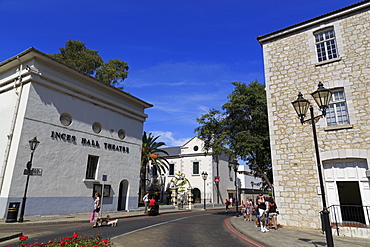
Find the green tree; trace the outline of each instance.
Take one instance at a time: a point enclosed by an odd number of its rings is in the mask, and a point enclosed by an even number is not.
[[[203,115],[199,118],[197,118],[197,122],[201,125],[196,128],[194,132],[198,134],[197,135],[204,143],[204,148],[205,154],[208,154],[211,149],[212,151],[212,157],[216,162],[216,176],[219,177],[219,156],[223,153],[230,155],[230,151],[227,147],[227,139],[228,135],[224,125],[224,114],[217,110],[211,109],[208,113]],[[220,203],[219,198],[220,200],[219,183],[216,183],[217,195],[217,203]]]
[[[248,162],[250,168],[257,177],[262,177],[271,189],[273,189],[272,180],[271,157],[268,122],[267,107],[266,94],[264,86],[256,81],[252,81],[248,87],[245,83],[235,82],[232,83],[235,87],[232,93],[228,96],[229,102],[223,105],[223,108],[226,112],[225,125],[227,129],[229,141],[228,143],[230,148],[236,156]]]
[[[139,198],[141,202],[143,196],[147,190],[146,186],[147,182],[147,175],[149,168],[150,164],[156,167],[157,171],[160,173],[165,173],[168,168],[169,163],[166,158],[158,154],[164,154],[169,155],[166,151],[160,148],[166,145],[164,142],[157,142],[157,139],[161,136],[154,137],[150,132],[148,136],[145,131],[142,137],[142,153],[141,157],[140,180],[140,194]]]
[[[182,193],[186,191],[185,186],[185,185],[190,182],[187,181],[189,180],[185,178],[185,174],[179,171],[180,172],[176,173],[174,178],[172,180],[171,178],[171,183],[178,189],[178,193]]]
[[[122,61],[118,59],[109,60],[108,62],[104,62],[102,58],[98,55],[98,51],[86,48],[85,43],[78,40],[68,40],[65,45],[65,47],[59,49],[60,53],[52,54],[50,56],[76,69],[89,75],[94,76],[99,80],[107,84],[116,86],[121,89],[124,87],[118,87],[127,77],[129,68],[127,63]]]
[[[194,130],[198,133],[198,137],[204,141],[206,150],[210,148],[215,149],[217,155],[223,152],[232,158],[239,158],[247,162],[251,170],[255,176],[262,177],[269,187],[273,189],[272,180],[271,160],[267,111],[266,92],[263,85],[254,80],[248,85],[238,82],[231,82],[236,87],[228,97],[228,102],[222,106],[224,113],[213,109],[208,113],[197,119],[200,126]]]

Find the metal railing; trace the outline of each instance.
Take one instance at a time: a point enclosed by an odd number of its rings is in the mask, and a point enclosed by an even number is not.
[[[337,231],[337,235],[339,236],[339,227],[349,227],[366,228],[370,228],[370,206],[354,205],[331,205],[328,209],[330,213],[331,225],[335,227]]]

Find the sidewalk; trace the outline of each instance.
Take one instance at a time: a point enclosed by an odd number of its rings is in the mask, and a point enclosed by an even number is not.
[[[255,222],[244,221],[242,216],[238,217],[234,217],[230,218],[229,221],[230,225],[238,232],[250,239],[266,247],[283,246],[305,247],[322,246],[326,246],[326,238],[324,234],[322,234],[320,230],[308,230],[289,227],[282,227],[277,230],[271,229],[265,233],[261,232],[260,227],[255,228]],[[333,234],[334,244],[337,247],[345,247],[370,246],[370,239],[357,238],[347,237],[341,237]]]
[[[238,217],[233,216],[233,217],[228,218],[227,222],[231,227],[232,231],[237,232],[265,247],[282,246],[294,246],[298,247],[313,246],[326,246],[326,240],[325,235],[321,234],[320,230],[306,230],[294,228],[282,227],[277,230],[271,230],[265,233],[260,232],[260,228],[256,228],[254,222],[244,221],[242,216]],[[17,238],[23,234],[18,229],[21,225],[60,224],[79,222],[89,222],[89,214],[72,214],[74,215],[50,216],[26,216],[23,223],[5,223],[5,219],[0,220],[0,243],[10,239]],[[370,246],[370,239],[355,238],[347,237],[340,237],[333,234],[334,242],[335,246],[345,247]],[[143,216],[143,207],[135,211],[125,212],[103,212],[103,215],[109,214],[111,218],[125,218],[130,217]],[[190,211],[186,208],[180,209],[175,209],[175,207],[170,205],[163,206],[160,206],[160,213],[163,214]],[[207,210],[216,209],[224,210],[223,205],[207,205]],[[199,210],[203,210],[203,207],[198,207],[191,209],[194,211]],[[119,246],[119,243],[114,243],[118,246]]]

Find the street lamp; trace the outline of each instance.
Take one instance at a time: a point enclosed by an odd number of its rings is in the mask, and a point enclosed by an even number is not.
[[[26,172],[27,176],[26,184],[23,198],[22,199],[22,205],[19,220],[19,222],[23,222],[24,218],[23,219],[24,214],[26,201],[27,197],[26,198],[28,186],[29,180],[29,176],[31,175],[32,165],[33,155],[35,150],[40,142],[38,141],[36,137],[33,138],[35,139],[29,140],[29,144],[31,151],[31,155],[30,159],[27,163],[26,168],[27,168]]]
[[[235,196],[236,202],[235,202],[236,204],[236,217],[239,217],[238,208],[238,190],[237,173],[239,165],[237,161],[238,160],[234,160],[229,163],[229,167],[233,168],[235,176],[235,184],[236,198]]]
[[[166,180],[165,174],[160,174],[160,178],[161,192],[160,201],[162,204],[164,200],[163,199],[164,188],[165,182],[165,178]]]
[[[301,93],[298,94],[298,99],[292,102],[293,106],[299,117],[302,124],[306,122],[311,122],[312,126],[313,135],[315,148],[319,179],[322,199],[323,209],[320,213],[321,213],[322,221],[324,226],[324,230],[326,234],[327,247],[332,247],[334,246],[329,217],[329,212],[327,208],[326,201],[322,172],[321,164],[318,145],[315,122],[319,120],[321,117],[325,117],[326,113],[332,93],[331,91],[323,87],[323,83],[319,82],[317,90],[311,94],[322,113],[321,115],[315,117],[313,111],[313,107],[308,100],[304,99]],[[308,108],[310,109],[310,118],[304,121]]]
[[[206,209],[206,180],[208,176],[208,173],[203,171],[201,174],[204,181],[204,209]]]
[[[254,191],[253,186],[254,188],[255,182],[253,181],[251,181],[252,191],[252,199],[254,204]]]

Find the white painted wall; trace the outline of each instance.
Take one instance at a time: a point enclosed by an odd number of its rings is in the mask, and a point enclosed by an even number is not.
[[[111,185],[111,196],[104,199],[103,211],[116,211],[117,207],[120,181],[125,180],[129,181],[127,209],[137,208],[138,202],[139,181],[142,129],[145,118],[144,109],[152,105],[104,84],[56,62],[32,51],[24,56],[25,64],[38,68],[39,74],[28,73],[23,80],[25,84],[22,96],[21,104],[5,173],[4,185],[1,190],[0,205],[0,217],[6,217],[6,210],[9,202],[21,202],[25,186],[26,178],[23,174],[26,164],[30,157],[29,140],[36,136],[40,143],[34,154],[33,167],[42,168],[42,176],[30,176],[25,215],[54,215],[74,213],[84,213],[92,211],[93,205],[93,184],[102,183],[102,175],[108,175],[108,180],[104,183]],[[5,166],[3,156],[6,146],[4,139],[10,128],[9,123],[14,105],[14,89],[2,93],[0,87],[0,102],[7,102],[7,107],[1,106],[0,113],[6,117],[6,124],[0,128],[0,156],[1,165]],[[85,180],[88,155],[94,155],[100,157],[95,180]],[[65,126],[60,123],[59,116],[65,112],[69,113],[73,119],[71,126]],[[76,142],[59,139],[52,136],[53,132],[63,133],[67,135],[75,136]],[[104,143],[127,147],[129,152],[114,151],[107,149]],[[9,77],[8,63],[0,67],[0,81]],[[93,122],[100,122],[103,130],[97,134],[93,132],[92,127]],[[124,140],[119,139],[117,133],[120,128],[126,130],[126,136]],[[82,138],[99,143],[99,146],[87,145],[82,144]]]

